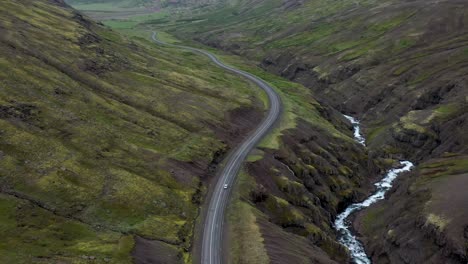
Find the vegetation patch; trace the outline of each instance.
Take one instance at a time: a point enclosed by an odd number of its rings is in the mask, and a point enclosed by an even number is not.
[[[245,194],[248,198],[248,193],[246,190],[251,189],[252,184],[252,180],[250,176],[243,171],[239,176],[229,208],[228,215],[229,223],[230,251],[230,260],[234,263],[269,263],[269,259],[264,246],[263,239],[257,220],[259,212],[251,205],[245,201]]]
[[[435,226],[436,227],[441,230],[443,230],[450,221],[450,220],[447,219],[441,216],[433,214],[429,214],[426,219],[426,224],[430,224]]]

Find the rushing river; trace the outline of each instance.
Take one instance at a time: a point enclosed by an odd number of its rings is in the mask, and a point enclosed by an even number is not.
[[[349,230],[351,224],[348,218],[351,214],[355,212],[371,205],[380,200],[384,199],[386,193],[392,186],[393,181],[403,172],[409,171],[414,165],[408,161],[400,161],[401,167],[399,168],[389,170],[382,180],[376,183],[375,182],[376,191],[363,202],[351,204],[340,214],[337,217],[334,224],[335,228],[339,233],[339,242],[345,246],[350,252],[353,261],[357,264],[370,264],[371,262],[366,254],[363,246]],[[357,142],[365,145],[365,139],[360,133],[359,121],[352,117],[344,115],[353,124],[354,130],[354,136]]]

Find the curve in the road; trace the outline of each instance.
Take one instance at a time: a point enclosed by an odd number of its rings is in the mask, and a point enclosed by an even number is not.
[[[270,130],[278,119],[281,113],[281,101],[279,96],[270,85],[260,78],[254,75],[227,65],[218,60],[216,56],[207,51],[190,47],[171,44],[158,40],[156,32],[153,32],[152,39],[157,43],[164,45],[180,48],[204,55],[210,58],[210,60],[218,66],[228,71],[243,77],[254,83],[266,92],[268,96],[270,106],[266,116],[254,131],[250,133],[238,147],[228,157],[213,191],[204,223],[202,243],[201,264],[220,264],[222,259],[221,255],[223,227],[225,211],[229,198],[231,188],[224,189],[224,184],[232,185],[244,161],[249,153],[256,145]]]

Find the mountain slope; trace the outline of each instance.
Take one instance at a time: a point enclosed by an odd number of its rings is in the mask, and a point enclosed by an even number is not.
[[[160,48],[148,43],[131,41],[89,20],[59,1],[5,1],[0,4],[0,86],[0,168],[2,217],[0,222],[2,238],[0,249],[0,263],[66,262],[79,263],[90,261],[120,263],[131,263],[132,255],[160,261],[167,256],[174,262],[188,257],[187,252],[191,246],[192,232],[204,186],[221,156],[254,126],[263,113],[263,103],[257,100],[254,86],[211,65],[205,60],[189,53]]]

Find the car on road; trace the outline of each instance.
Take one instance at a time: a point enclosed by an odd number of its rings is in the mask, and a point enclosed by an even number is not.
[[[228,188],[228,184],[224,184],[223,188],[226,189]]]

